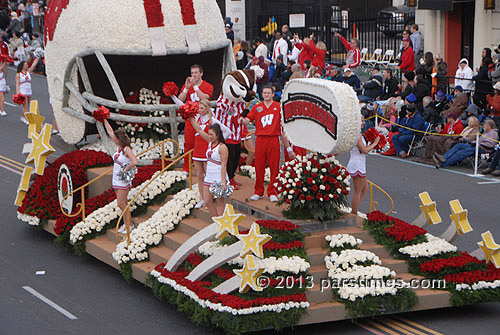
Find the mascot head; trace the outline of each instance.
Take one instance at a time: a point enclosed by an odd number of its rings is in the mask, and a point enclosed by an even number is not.
[[[225,97],[232,101],[239,102],[249,102],[255,98],[256,94],[254,90],[255,82],[255,74],[254,70],[244,69],[246,70],[241,70],[233,71],[227,74],[224,78],[222,84],[222,92]]]

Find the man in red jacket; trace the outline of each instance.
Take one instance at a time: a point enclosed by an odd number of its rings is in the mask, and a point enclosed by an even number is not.
[[[404,38],[403,41],[403,50],[401,54],[401,63],[399,67],[403,73],[413,71],[415,70],[415,57],[414,52],[411,46],[410,45],[410,39],[408,38]]]
[[[256,104],[251,110],[246,117],[240,118],[239,122],[246,124],[252,121],[255,123],[255,133],[256,137],[255,146],[255,163],[256,179],[254,193],[249,200],[258,200],[263,197],[264,191],[264,179],[266,166],[269,164],[270,172],[270,182],[267,189],[267,194],[271,202],[277,202],[278,200],[276,189],[274,185],[279,171],[280,153],[281,119],[281,104],[273,100],[274,93],[271,85],[265,85],[262,92],[263,98],[263,102]],[[286,143],[288,154],[294,159],[295,155],[293,151]]]
[[[344,68],[348,67],[349,68],[354,68],[358,67],[361,63],[361,54],[359,48],[359,40],[354,38],[349,43],[343,36],[336,32],[335,36],[340,38],[340,40],[348,52],[346,58],[346,65],[344,65]]]

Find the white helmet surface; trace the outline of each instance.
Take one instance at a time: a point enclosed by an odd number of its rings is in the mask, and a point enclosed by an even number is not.
[[[204,79],[212,83],[215,89],[214,96],[218,95],[223,74],[233,70],[235,65],[230,42],[226,37],[222,16],[215,0],[145,0],[141,1],[119,0],[50,0],[45,20],[46,64],[49,93],[60,132],[65,142],[73,144],[79,142],[85,134],[94,131],[91,113],[97,104],[110,107],[111,112],[121,109],[128,109],[124,98],[128,92],[145,87],[161,92],[163,82],[174,81],[180,88],[189,74],[192,63],[202,65],[204,69]],[[166,105],[159,105],[149,110],[166,110]],[[119,119],[116,113],[112,113],[111,119]]]

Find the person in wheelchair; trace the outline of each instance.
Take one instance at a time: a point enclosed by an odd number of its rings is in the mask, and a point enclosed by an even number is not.
[[[476,149],[475,146],[475,140],[471,142],[465,141],[458,143],[443,155],[434,152],[433,159],[434,163],[437,169],[453,165],[474,154]],[[479,154],[492,152],[498,139],[498,134],[494,120],[489,119],[484,122],[484,131],[479,140]]]

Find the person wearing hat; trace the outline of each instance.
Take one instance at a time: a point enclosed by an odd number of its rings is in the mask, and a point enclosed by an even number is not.
[[[403,50],[401,54],[401,62],[399,66],[400,70],[403,72],[407,72],[414,71],[415,69],[415,55],[413,50],[411,46],[410,45],[411,42],[409,38],[403,38]]]
[[[469,64],[467,58],[462,58],[459,62],[457,72],[456,70],[455,78],[454,82],[455,86],[461,86],[464,90],[467,94],[468,93],[473,90],[473,85],[472,78],[474,74],[472,69],[469,66]]]
[[[468,99],[469,101],[467,94],[465,94],[463,88],[460,86],[456,86],[454,90],[454,96],[449,105],[448,109],[442,111],[441,113],[445,118],[449,113],[453,113],[456,114],[460,119],[461,117],[465,111],[468,105]]]
[[[20,19],[18,17],[17,13],[13,11],[10,15],[11,17],[11,21],[9,25],[6,30],[10,37],[11,36],[17,32],[21,32],[22,28],[22,23]]]
[[[382,94],[383,84],[383,79],[380,73],[380,67],[376,64],[371,71],[371,75],[366,83],[362,83],[361,86],[363,90],[363,95],[358,96],[359,102],[370,102],[374,100]]]
[[[225,26],[226,35],[227,39],[231,40],[232,44],[233,46],[234,44],[234,37],[235,39],[234,31],[232,29],[232,25],[228,23],[226,23]]]
[[[276,68],[273,61],[270,57],[266,57],[265,59],[264,57],[264,61],[268,68],[269,76],[269,80],[274,76],[275,70]]]
[[[408,156],[407,153],[409,148],[409,144],[412,140],[414,136],[419,140],[423,135],[423,133],[417,131],[424,131],[425,126],[425,122],[414,104],[410,104],[412,105],[405,106],[406,116],[401,120],[400,125],[399,130],[397,134],[393,135],[392,140],[397,153],[400,157],[405,158]]]
[[[325,74],[320,78],[324,79],[339,82],[343,82],[343,78],[342,74],[337,66],[331,64],[327,66],[325,70]]]
[[[352,72],[351,68],[347,67],[344,70],[343,82],[351,86],[356,92],[360,92],[361,88],[361,82],[359,78]]]
[[[404,100],[406,96],[412,93],[416,84],[415,77],[415,73],[413,72],[405,72],[403,76],[403,84],[401,88],[400,86],[400,92],[399,96]]]
[[[425,158],[430,161],[435,153],[441,154],[441,155],[450,150],[452,146],[458,142],[458,137],[432,135],[428,137],[425,149]],[[447,116],[447,122],[442,130],[440,124],[435,129],[441,134],[456,135],[460,135],[464,128],[462,121],[458,118],[456,113],[450,112]]]

